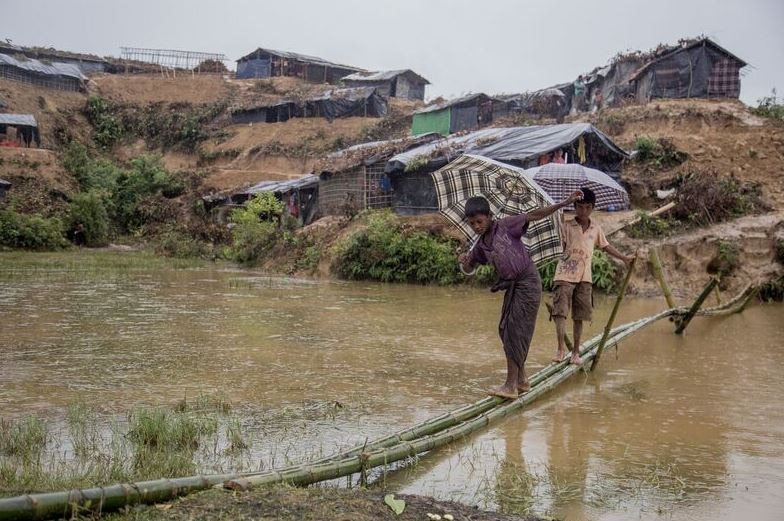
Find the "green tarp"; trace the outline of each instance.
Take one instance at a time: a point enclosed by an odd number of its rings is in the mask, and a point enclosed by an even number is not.
[[[451,117],[451,108],[446,108],[442,110],[413,114],[412,131],[412,135],[416,136],[432,132],[435,132],[446,136],[450,134]]]

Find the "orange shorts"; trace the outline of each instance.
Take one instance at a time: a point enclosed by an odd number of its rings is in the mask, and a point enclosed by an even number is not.
[[[592,321],[592,284],[589,282],[574,283],[562,281],[557,281],[554,283],[553,302],[553,316],[567,318],[570,312],[573,320],[582,321]]]

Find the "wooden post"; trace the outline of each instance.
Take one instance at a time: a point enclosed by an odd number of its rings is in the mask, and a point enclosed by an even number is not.
[[[652,271],[662,290],[666,301],[669,308],[675,308],[675,304],[669,287],[664,276],[663,270],[657,249],[654,246],[649,251],[649,261],[651,265]]]
[[[718,283],[718,278],[712,277],[690,308],[684,317],[679,320],[676,320],[677,324],[675,334],[682,334],[704,301],[713,290]]]
[[[615,318],[626,291],[636,260],[636,256],[635,256],[629,266],[625,277],[607,323],[604,330],[603,335],[599,343],[596,354],[592,362],[590,370],[594,370],[600,359],[611,330]]]

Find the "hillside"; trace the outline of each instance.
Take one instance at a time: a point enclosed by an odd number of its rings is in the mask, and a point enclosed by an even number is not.
[[[222,75],[180,76],[168,79],[158,75],[109,75],[92,78],[86,93],[59,92],[0,79],[0,97],[6,101],[6,112],[34,113],[40,125],[44,150],[0,149],[0,176],[14,184],[6,202],[22,212],[50,215],[62,212],[80,185],[62,166],[62,154],[69,142],[86,143],[93,156],[110,158],[122,164],[142,154],[159,154],[168,170],[182,178],[187,190],[175,199],[182,222],[193,223],[192,209],[202,195],[228,192],[266,180],[288,180],[310,172],[315,162],[326,154],[355,143],[406,136],[417,103],[392,100],[387,118],[342,118],[330,122],[322,118],[292,119],[283,123],[232,124],[232,110],[284,99],[321,94],[332,86],[308,84],[288,77],[257,81],[231,79]],[[733,176],[739,186],[755,186],[769,211],[722,224],[672,229],[661,237],[633,238],[622,232],[616,236],[622,247],[646,253],[650,244],[660,245],[666,268],[682,276],[679,285],[686,294],[698,290],[720,245],[730,239],[742,247],[739,266],[723,285],[731,289],[753,280],[769,280],[782,271],[776,260],[776,241],[782,238],[784,202],[784,124],[754,115],[744,104],[734,100],[664,100],[569,117],[570,121],[590,121],[629,151],[638,146],[640,137],[665,148],[666,155],[643,161],[629,160],[622,172],[636,208],[651,209],[662,204],[655,192],[676,187],[683,178],[698,172]],[[324,253],[315,274],[330,277],[328,247],[358,224],[331,217],[301,232],[313,237]],[[405,219],[406,227],[454,237],[437,216]],[[265,262],[269,269],[298,270],[290,257],[303,253],[282,249],[280,259]],[[657,291],[642,262],[632,288],[641,293]],[[118,125],[110,143],[101,146],[96,131],[106,122]],[[634,214],[630,212],[596,216],[610,226]],[[89,100],[99,96],[103,113],[90,115]],[[209,240],[226,237],[223,231]]]

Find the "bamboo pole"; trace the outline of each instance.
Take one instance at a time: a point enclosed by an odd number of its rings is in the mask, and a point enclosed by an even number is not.
[[[196,476],[140,482],[128,484],[118,484],[105,487],[38,494],[24,495],[0,500],[0,521],[13,520],[33,520],[51,518],[70,518],[87,510],[101,512],[116,510],[124,506],[139,503],[152,503],[166,501],[185,494],[209,488],[237,476],[227,474],[210,476]]]
[[[555,365],[559,369],[516,400],[502,404],[472,419],[433,435],[423,437],[415,440],[353,456],[337,461],[322,463],[316,466],[300,465],[276,471],[269,471],[227,481],[223,486],[233,489],[245,489],[256,486],[273,484],[282,481],[295,485],[305,485],[324,480],[332,479],[375,467],[395,462],[421,453],[430,451],[460,439],[524,407],[555,387],[579,371],[582,367],[564,362]],[[655,321],[672,314],[672,310],[666,310],[656,315],[620,326],[614,330],[616,335],[628,335]],[[599,336],[588,341],[581,355],[588,361],[594,357]]]
[[[628,267],[627,272],[622,284],[610,315],[605,327],[602,337],[598,345],[595,357],[589,370],[593,371],[597,365],[603,352],[605,345],[610,334],[610,331],[627,289],[630,278],[633,272],[634,266],[636,262],[636,254]]]
[[[675,303],[671,292],[664,275],[662,265],[656,247],[651,247],[649,251],[649,261],[651,265],[652,271],[660,286],[664,295],[666,301],[669,308],[676,308]]]
[[[682,334],[704,301],[718,283],[718,279],[712,276],[711,279],[694,302],[688,311],[678,322],[675,332],[677,334]]]

